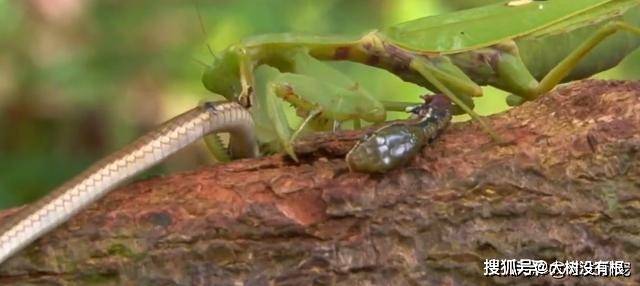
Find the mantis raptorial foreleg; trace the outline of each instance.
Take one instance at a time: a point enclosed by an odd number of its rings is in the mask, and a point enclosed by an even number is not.
[[[288,123],[285,111],[285,104],[274,94],[275,90],[269,86],[273,84],[281,73],[277,69],[264,65],[255,68],[255,76],[256,82],[255,93],[255,97],[251,108],[256,126],[256,133],[263,138],[263,144],[266,144],[263,149],[267,152],[274,152],[278,150],[283,150],[293,158],[296,159],[295,155],[290,144],[288,144],[288,140],[292,135],[292,131]]]
[[[262,66],[255,69],[252,74],[252,80],[254,83],[254,91],[256,95],[252,102],[252,114],[256,127],[256,134],[262,138],[262,149],[266,152],[279,150],[283,149],[294,158],[295,154],[292,149],[287,139],[291,137],[291,130],[288,124],[283,104],[276,96],[273,89],[269,89],[269,84],[276,80],[280,73],[277,69],[271,68],[266,66]],[[217,134],[211,134],[204,138],[207,147],[213,157],[220,162],[227,162],[233,159],[231,155]]]
[[[215,159],[219,162],[229,162],[232,160],[231,155],[221,139],[218,134],[209,134],[203,138],[206,146],[209,151]]]
[[[341,72],[309,55],[303,49],[295,50],[280,57],[289,72],[284,72],[274,67],[264,64],[255,68],[253,73],[254,89],[254,96],[252,108],[257,131],[259,135],[267,145],[273,145],[273,150],[285,150],[294,160],[298,160],[293,149],[293,140],[308,127],[317,130],[328,130],[347,120],[375,122],[381,122],[385,120],[386,114],[385,104],[379,101],[357,83]],[[291,104],[296,110],[297,114],[306,118],[294,132],[290,127],[284,111],[284,103]],[[221,146],[220,141],[211,137],[206,140],[215,157]],[[400,103],[389,102],[394,107],[398,107]]]
[[[307,116],[307,120],[296,130],[295,134],[299,134],[306,125],[315,117],[320,114],[325,118],[339,122],[350,120],[361,119],[371,122],[379,122],[384,121],[386,115],[383,105],[373,97],[367,97],[359,90],[347,89],[303,75],[288,73],[281,73],[278,77],[269,83],[267,96],[273,96],[274,94],[293,106],[297,110],[300,115]],[[288,148],[292,145],[292,140],[296,136],[280,137],[280,142]],[[289,123],[285,122],[274,122],[276,125]]]

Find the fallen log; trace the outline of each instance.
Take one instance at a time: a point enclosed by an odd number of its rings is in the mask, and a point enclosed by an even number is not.
[[[142,181],[119,188],[0,266],[0,285],[62,285],[326,285],[534,285],[552,284],[637,285],[640,281],[637,267],[640,255],[640,82],[586,80],[563,86],[540,99],[488,118],[494,128],[508,142],[498,145],[473,122],[453,124],[407,166],[386,174],[350,173],[342,157],[362,134],[358,131],[318,134],[297,145],[301,160],[298,164],[281,155],[229,163]],[[534,259],[549,262],[570,260],[595,261],[621,260],[631,263],[630,277],[527,277],[487,277],[485,261],[493,259]],[[0,212],[3,221],[18,210]]]

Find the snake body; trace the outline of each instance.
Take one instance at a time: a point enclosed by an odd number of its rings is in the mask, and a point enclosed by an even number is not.
[[[230,132],[232,140],[231,151],[236,157],[256,157],[258,152],[251,114],[237,102],[207,102],[168,121],[157,128],[116,152],[99,161],[80,174],[70,180],[39,201],[24,208],[0,227],[0,264],[35,240],[66,221],[72,216],[90,204],[103,196],[122,182],[160,162],[172,154],[207,134],[215,132]]]
[[[210,133],[229,132],[231,136],[230,152],[237,158],[257,157],[259,153],[254,132],[254,123],[248,110],[234,102],[207,102],[172,119],[123,148],[92,165],[86,170],[54,190],[46,197],[24,208],[0,226],[0,264],[46,233],[60,225],[84,208],[105,195],[122,182],[160,162],[177,151]],[[428,102],[414,109],[417,118],[403,122],[386,125],[362,140],[347,154],[346,160],[351,170],[365,172],[385,172],[404,164],[417,153],[447,125],[451,118],[450,101],[444,96],[436,95]]]

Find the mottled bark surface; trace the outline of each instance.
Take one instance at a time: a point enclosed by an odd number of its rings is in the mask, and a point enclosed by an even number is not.
[[[122,187],[0,266],[0,284],[87,285],[318,285],[502,285],[519,284],[636,285],[640,284],[640,153],[640,82],[609,82],[590,80],[561,87],[547,97],[490,118],[493,127],[510,142],[502,145],[493,142],[473,123],[454,124],[408,166],[381,176],[349,172],[342,157],[361,135],[356,132],[319,136],[299,146],[302,161],[299,165],[281,156],[239,161],[220,166],[206,166],[194,171],[138,182]],[[483,276],[485,258],[527,258],[548,260],[624,260],[632,263],[631,278],[488,278]],[[5,211],[0,216],[1,220],[13,211]]]

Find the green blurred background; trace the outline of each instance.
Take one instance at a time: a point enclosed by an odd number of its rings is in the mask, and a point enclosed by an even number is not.
[[[192,107],[209,94],[201,85],[200,78],[203,67],[199,62],[208,62],[211,58],[205,43],[209,43],[214,50],[220,50],[244,37],[257,34],[289,31],[328,34],[360,34],[364,31],[419,17],[490,3],[496,0],[457,1],[391,0],[235,0],[143,0],[136,1],[96,0],[0,0],[0,208],[6,208],[34,200],[80,171],[96,160],[129,142],[161,122]],[[336,63],[338,67],[350,73],[366,87],[376,93],[399,96],[412,101],[425,90],[405,83],[387,73],[352,64]],[[201,144],[197,144],[175,155],[162,165],[146,173],[144,177],[187,169],[212,162]],[[603,78],[634,79],[640,78],[640,53],[636,52],[618,67],[598,76]],[[481,113],[490,114],[504,110],[503,95],[489,91],[477,105]],[[207,34],[201,30],[196,9],[197,2]]]

